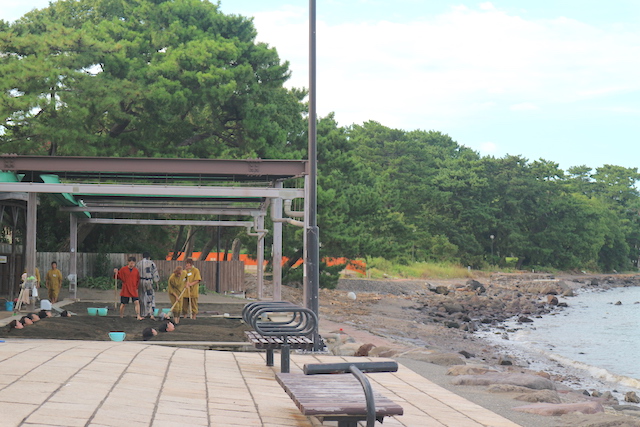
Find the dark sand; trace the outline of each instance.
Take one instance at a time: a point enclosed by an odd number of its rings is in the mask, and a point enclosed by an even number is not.
[[[145,319],[140,321],[136,320],[133,307],[130,303],[126,308],[124,318],[119,318],[119,313],[111,303],[107,316],[88,316],[86,307],[105,307],[104,303],[100,304],[82,302],[67,305],[63,308],[78,314],[67,318],[63,317],[55,317],[47,318],[26,326],[22,329],[13,329],[8,333],[8,327],[0,327],[0,338],[51,339],[94,340],[110,340],[108,333],[112,331],[124,331],[126,335],[126,341],[137,341],[142,340],[142,330],[148,327],[159,328],[162,322],[158,320]],[[187,318],[180,319],[180,323],[173,332],[160,333],[151,340],[155,341],[196,341],[241,342],[246,341],[244,331],[251,329],[235,317],[240,316],[243,304],[199,304],[200,313],[195,321]],[[13,317],[17,319],[28,313],[20,313]],[[230,317],[219,317],[225,313],[229,313]]]

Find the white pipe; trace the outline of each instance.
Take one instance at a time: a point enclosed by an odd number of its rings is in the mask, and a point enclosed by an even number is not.
[[[304,222],[302,221],[295,220],[291,218],[272,218],[272,221],[275,222],[286,222],[286,223],[300,227],[304,227]]]
[[[292,200],[290,199],[285,199],[284,202],[284,210],[285,214],[291,217],[298,218],[303,218],[304,216],[304,211],[292,211],[291,208],[292,204]]]

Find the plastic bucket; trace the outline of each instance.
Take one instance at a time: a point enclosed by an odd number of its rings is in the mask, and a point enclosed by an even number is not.
[[[5,310],[8,311],[13,311],[14,307],[14,305],[13,301],[6,301]]]

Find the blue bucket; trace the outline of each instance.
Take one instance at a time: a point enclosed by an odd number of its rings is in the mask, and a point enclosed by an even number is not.
[[[13,301],[6,301],[6,305],[5,307],[6,311],[13,311],[14,305]]]

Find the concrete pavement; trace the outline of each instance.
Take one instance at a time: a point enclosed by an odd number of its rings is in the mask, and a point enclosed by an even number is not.
[[[0,347],[0,426],[245,426],[313,426],[312,421],[301,415],[293,402],[277,383],[273,375],[280,369],[265,367],[264,353],[212,351],[154,345],[143,342],[120,342],[29,340],[7,339]],[[384,426],[517,427],[514,423],[433,383],[401,365],[398,372],[369,374],[374,389],[404,407],[404,415],[385,419]],[[300,372],[304,363],[352,361],[364,359],[319,355],[292,354],[291,372]]]

